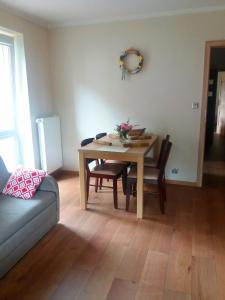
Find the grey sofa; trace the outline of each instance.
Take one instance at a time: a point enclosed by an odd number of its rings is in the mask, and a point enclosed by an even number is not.
[[[58,186],[55,180],[51,176],[47,176],[39,187],[37,192],[33,198],[28,200],[7,196],[0,193],[0,278],[21,258],[23,257],[26,252],[32,248],[34,244],[44,236],[59,220],[59,195]],[[10,174],[7,170],[3,161],[0,156],[0,192],[1,192],[10,175]]]

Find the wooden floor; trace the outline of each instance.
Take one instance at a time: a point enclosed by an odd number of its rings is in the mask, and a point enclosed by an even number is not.
[[[124,212],[125,201],[124,196],[119,191],[119,210],[113,210],[112,190],[105,190],[99,193],[91,192],[89,210],[83,212],[79,208],[79,182],[77,177],[65,177],[59,181],[61,200],[61,222],[50,231],[0,282],[0,299],[27,300],[38,299],[71,300],[69,299],[96,300],[106,299],[115,300],[145,300],[149,299],[160,300],[187,300],[192,299],[225,300],[225,179],[211,184],[209,180],[206,187],[202,189],[188,187],[168,186],[168,200],[165,217],[160,214],[158,200],[147,195],[144,208],[145,214],[145,220],[137,220],[135,212],[135,199],[131,199],[131,213]]]
[[[205,154],[204,159],[207,161],[225,161],[225,136],[214,133],[213,137],[213,141],[211,145],[206,145],[205,150]]]
[[[205,150],[204,165],[204,174],[216,175],[225,176],[225,137],[221,135],[214,133],[214,135],[213,142],[211,146],[207,146]]]
[[[225,161],[204,161],[204,166],[203,170],[204,174],[215,175],[225,176]]]

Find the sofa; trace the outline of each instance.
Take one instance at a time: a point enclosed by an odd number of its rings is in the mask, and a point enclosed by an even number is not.
[[[0,278],[4,276],[25,254],[27,252],[59,221],[59,192],[57,183],[54,178],[48,175],[44,179],[33,198],[29,199],[22,199],[8,196],[1,193],[10,175],[1,157],[0,158]]]

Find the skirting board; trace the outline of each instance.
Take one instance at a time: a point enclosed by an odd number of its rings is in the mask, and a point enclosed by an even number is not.
[[[79,176],[79,171],[67,170],[65,170],[61,169],[57,175],[73,176]]]
[[[187,186],[196,187],[200,187],[199,183],[197,182],[182,181],[172,180],[166,180],[167,185],[168,184],[175,185]],[[60,175],[75,176],[79,176],[79,171],[64,170],[60,170]]]
[[[182,181],[172,180],[168,180],[170,179],[166,180],[167,185],[168,184],[175,185],[185,186],[196,187],[200,187],[199,183],[197,182]]]

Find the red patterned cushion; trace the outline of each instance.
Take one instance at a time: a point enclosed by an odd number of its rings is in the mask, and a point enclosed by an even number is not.
[[[47,172],[40,170],[33,170],[29,169],[19,168],[14,171],[14,172],[10,177],[7,183],[2,192],[3,194],[21,198],[26,199],[32,198],[35,194],[37,189],[47,174]]]

